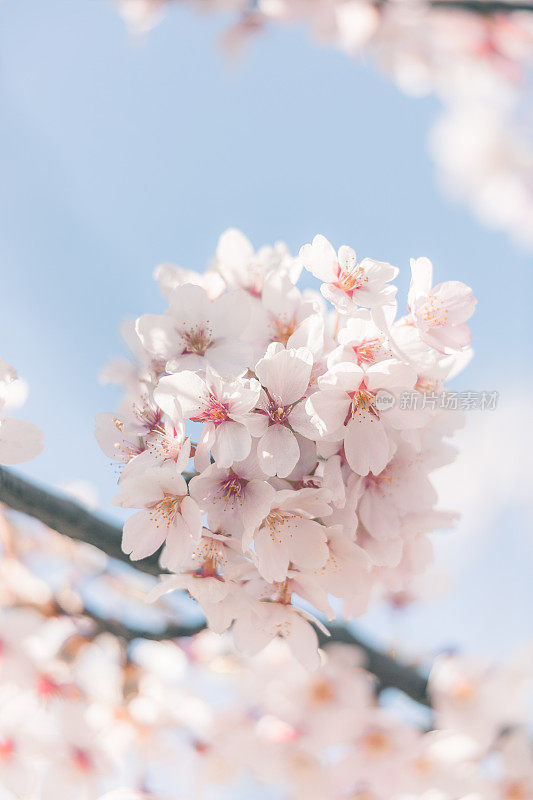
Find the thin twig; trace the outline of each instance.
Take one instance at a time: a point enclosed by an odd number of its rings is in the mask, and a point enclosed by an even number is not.
[[[158,630],[142,629],[130,626],[121,621],[100,615],[86,607],[81,613],[81,617],[86,617],[96,624],[100,630],[110,633],[127,641],[131,641],[135,639],[145,639],[158,641],[181,638],[190,637],[206,629],[206,621],[202,620],[196,623],[185,624],[173,624]]]
[[[55,531],[79,541],[91,544],[110,556],[146,573],[157,575],[161,573],[156,557],[133,562],[121,550],[121,528],[88,511],[74,501],[50,492],[7,470],[0,467],[0,501],[15,510],[36,518]],[[427,679],[413,667],[369,645],[345,626],[332,625],[329,629],[331,636],[327,637],[318,631],[320,645],[326,647],[333,642],[340,642],[357,647],[363,651],[366,659],[365,667],[377,677],[381,688],[397,688],[419,703],[430,706],[427,690]],[[88,615],[104,629],[125,639],[143,638],[160,640],[191,636],[205,628],[206,622],[183,625],[172,624],[160,631],[149,631],[132,628],[121,622],[105,618],[88,611]]]

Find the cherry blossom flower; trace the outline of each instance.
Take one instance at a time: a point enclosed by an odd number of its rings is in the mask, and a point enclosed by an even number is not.
[[[291,473],[299,459],[300,451],[294,431],[305,434],[310,428],[304,404],[300,402],[305,396],[309,383],[313,361],[312,353],[305,348],[286,349],[279,343],[273,343],[268,346],[265,356],[256,364],[255,370],[257,377],[264,389],[259,400],[259,408],[262,413],[264,431],[260,437],[257,446],[257,455],[260,466],[267,475],[285,477]]]
[[[295,491],[281,490],[273,498],[269,512],[261,522],[253,536],[254,551],[257,557],[259,573],[268,581],[283,581],[287,575],[290,562],[303,570],[316,569],[322,566],[328,557],[326,528],[315,519],[329,516],[331,510],[328,501],[330,496],[328,490],[306,488]],[[251,534],[247,530],[244,541],[246,545]]]
[[[277,272],[268,275],[264,281],[260,301],[256,299],[254,304],[252,317],[253,335],[256,342],[256,350],[259,354],[259,358],[263,355],[266,347],[271,342],[278,342],[290,348],[296,348],[300,346],[308,346],[310,341],[303,345],[301,340],[306,338],[306,333],[311,333],[305,323],[309,323],[311,317],[317,313],[317,304],[313,297],[305,297],[294,284],[287,273]]]
[[[203,288],[211,300],[214,300],[225,292],[226,285],[221,275],[215,269],[209,269],[202,273],[197,272],[193,270],[188,270],[171,263],[165,263],[159,265],[154,272],[154,278],[158,283],[160,291],[165,298],[169,300],[174,290],[178,287],[187,284],[191,284]]]
[[[190,494],[207,515],[207,522],[212,530],[222,530],[234,535],[242,536],[245,531],[255,530],[270,509],[276,490],[261,476],[256,464],[250,459],[243,462],[235,463],[231,469],[223,469],[214,464],[206,468],[200,475],[193,477],[189,485]]]
[[[336,440],[343,440],[346,457],[350,466],[357,474],[366,475],[370,472],[378,475],[390,460],[394,447],[384,422],[396,429],[418,427],[424,425],[424,418],[418,412],[406,413],[397,408],[388,409],[384,412],[380,412],[378,390],[399,392],[415,387],[416,375],[411,367],[394,359],[389,359],[372,365],[365,369],[356,364],[348,362],[337,364],[319,381],[320,389],[307,400],[306,407],[321,434]]]
[[[259,604],[250,609],[249,615],[239,616],[233,628],[236,645],[241,651],[248,655],[253,655],[257,653],[276,637],[279,636],[285,640],[296,659],[308,669],[316,669],[320,662],[317,650],[318,642],[317,634],[303,613],[290,606],[280,606],[273,604]]]
[[[158,550],[161,545],[165,544],[161,562],[164,567],[179,565],[189,556],[201,533],[201,514],[195,501],[189,496],[186,482],[180,473],[171,467],[160,467],[123,477],[121,481],[121,490],[115,501],[117,505],[133,506],[143,509],[130,518],[124,525],[122,548],[134,560],[142,559]]]
[[[143,444],[145,449],[132,458],[124,469],[123,474],[129,474],[133,469],[138,470],[158,466],[174,465],[177,471],[182,472],[187,466],[191,452],[190,438],[185,435],[185,426],[183,421],[167,420],[154,428],[144,438]]]
[[[470,330],[466,323],[473,313],[477,302],[471,289],[461,282],[451,281],[439,284],[432,289],[432,265],[428,258],[411,259],[411,269],[412,275],[408,298],[408,304],[413,322],[418,328],[422,340],[440,352],[463,349],[470,343]]]
[[[173,372],[184,369],[203,369],[207,365],[212,366],[220,375],[225,375],[244,372],[251,359],[250,345],[240,339],[249,319],[250,307],[245,295],[238,292],[226,294],[212,301],[201,287],[185,284],[176,288],[171,292],[169,313],[164,315],[145,315],[137,321],[137,332],[144,347],[159,363],[171,362]]]
[[[344,326],[339,329],[338,336],[339,347],[332,352],[327,360],[330,367],[337,362],[352,360],[360,366],[391,358],[394,354],[391,349],[384,332],[375,324],[370,311],[360,310],[347,318]]]
[[[424,463],[424,457],[403,443],[395,453],[394,457],[378,475],[367,475],[362,481],[360,500],[358,506],[359,517],[367,532],[376,540],[383,541],[399,536],[402,516],[408,513],[421,513],[427,509],[432,509],[437,501],[437,494],[429,479],[428,474],[433,465]]]
[[[218,633],[224,632],[231,624],[241,609],[241,605],[235,595],[235,588],[231,583],[220,580],[217,576],[208,572],[202,574],[188,573],[163,577],[158,586],[154,588],[147,598],[151,601],[155,601],[165,594],[180,589],[187,589],[191,596],[197,600],[209,623],[211,629]]]
[[[324,297],[333,303],[339,312],[345,314],[354,312],[361,306],[372,308],[376,306],[389,305],[393,302],[396,292],[396,288],[388,285],[397,275],[399,270],[389,264],[368,258],[358,263],[353,249],[347,246],[342,246],[337,253],[325,237],[317,235],[311,244],[303,245],[299,254],[303,266],[322,282],[321,290]]]
[[[261,387],[257,380],[237,379],[222,379],[208,366],[205,379],[190,371],[186,370],[176,374],[166,376],[161,379],[155,392],[155,398],[162,409],[174,420],[179,420],[182,416],[196,422],[205,423],[197,450],[202,450],[209,464],[209,453],[212,452],[216,463],[221,467],[229,467],[236,461],[243,461],[249,454],[252,440],[250,431],[257,427],[258,418],[250,413],[257,404]]]
[[[115,460],[127,463],[134,457],[142,452],[144,448],[141,437],[138,432],[130,429],[124,421],[111,412],[102,412],[95,417],[95,436],[100,447],[107,456]]]
[[[264,246],[255,253],[252,245],[248,238],[240,231],[236,229],[229,229],[222,234],[218,242],[215,256],[212,267],[219,272],[228,288],[245,288],[252,296],[261,297],[265,289],[265,284],[271,276],[287,276],[291,284],[296,284],[300,275],[302,267],[297,258],[291,256],[287,247],[284,243],[278,242],[274,247]]]

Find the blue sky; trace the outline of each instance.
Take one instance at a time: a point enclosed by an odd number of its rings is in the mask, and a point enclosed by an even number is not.
[[[117,393],[98,384],[98,372],[121,348],[117,327],[122,319],[164,307],[152,278],[153,267],[164,260],[202,268],[213,254],[218,236],[228,226],[241,227],[257,246],[283,238],[294,250],[320,231],[337,244],[352,244],[359,253],[392,262],[402,268],[401,290],[407,288],[409,256],[427,255],[433,260],[438,280],[458,278],[472,285],[480,302],[473,325],[476,358],[459,382],[460,388],[526,392],[530,379],[532,255],[513,246],[503,234],[484,229],[464,208],[444,199],[435,183],[426,137],[439,106],[434,99],[407,99],[373,65],[318,46],[299,28],[272,28],[258,37],[240,65],[227,65],[217,43],[230,17],[196,14],[176,3],[162,24],[141,41],[131,38],[112,4],[101,0],[4,0],[0,5],[0,187],[1,353],[30,382],[31,394],[22,414],[46,430],[46,453],[20,470],[52,485],[79,478],[96,484],[106,512],[113,514],[114,472],[93,439],[93,416],[116,405]],[[495,637],[488,624],[491,607],[505,629],[498,591],[502,579],[514,583],[504,611],[533,600],[526,569],[510,574],[516,563],[531,563],[531,545],[524,513],[513,516],[513,535],[501,536],[511,517],[504,508],[490,530],[474,569],[463,581],[459,601],[439,605],[439,626],[421,616],[399,623],[418,645],[417,624],[433,648],[453,638],[495,648]],[[502,638],[509,647],[528,629],[518,612]],[[394,633],[394,624],[380,616],[374,624]]]

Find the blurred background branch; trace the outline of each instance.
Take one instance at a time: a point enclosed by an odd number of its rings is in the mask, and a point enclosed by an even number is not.
[[[520,11],[533,11],[533,3],[525,2],[505,2],[505,0],[430,0],[429,5],[434,8],[457,9],[487,15],[513,12]]]

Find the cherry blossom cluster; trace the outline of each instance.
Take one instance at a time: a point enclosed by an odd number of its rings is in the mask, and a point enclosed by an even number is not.
[[[2,359],[0,359],[0,465],[13,465],[30,460],[43,451],[43,435],[39,428],[32,423],[5,416],[5,412],[24,401],[24,385],[18,378],[16,371]]]
[[[468,202],[485,223],[504,230],[520,241],[533,246],[533,134],[528,104],[533,58],[533,19],[530,13],[521,11],[488,14],[465,8],[438,7],[422,0],[377,3],[367,0],[264,0],[251,4],[242,0],[191,0],[190,5],[202,10],[231,11],[240,19],[225,35],[225,44],[233,51],[240,49],[245,42],[271,23],[306,25],[318,41],[337,48],[352,56],[364,56],[378,63],[402,90],[414,96],[434,91],[445,107],[431,135],[433,152],[443,184],[452,194]],[[160,19],[165,8],[173,5],[174,0],[118,0],[126,20],[137,30],[147,30]]]
[[[158,553],[160,568],[169,572],[152,593],[152,600],[174,590],[185,590],[198,600],[212,630],[220,633],[232,626],[237,648],[252,655],[279,634],[290,642],[296,657],[310,668],[318,666],[317,636],[309,608],[332,620],[337,612],[348,618],[363,613],[373,594],[408,593],[413,580],[432,560],[431,531],[451,525],[453,514],[439,510],[429,473],[455,457],[446,439],[461,421],[456,413],[403,400],[437,392],[470,358],[468,321],[476,302],[471,290],[461,282],[432,283],[432,265],[426,257],[412,260],[407,314],[397,317],[396,266],[369,258],[358,259],[350,246],[336,250],[320,235],[293,257],[282,243],[255,251],[242,233],[230,229],[220,238],[212,267],[202,275],[164,264],[155,273],[169,305],[163,313],[142,315],[126,332],[136,364],[113,365],[110,374],[126,383],[127,391],[118,413],[98,414],[96,436],[105,453],[122,465],[116,505],[139,510],[124,525],[122,548],[135,561]],[[321,281],[320,291],[296,288],[302,271]]]

